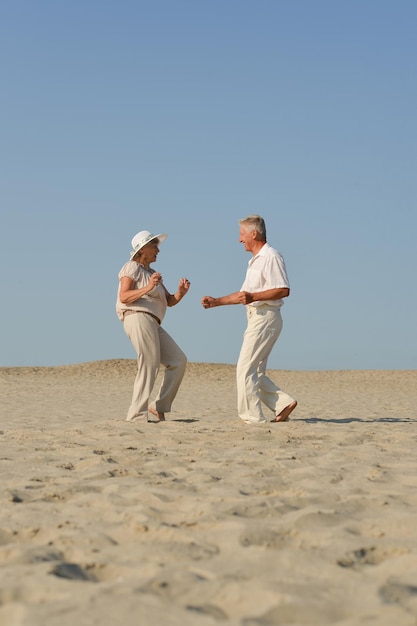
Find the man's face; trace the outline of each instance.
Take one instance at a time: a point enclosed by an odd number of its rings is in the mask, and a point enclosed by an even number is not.
[[[244,226],[240,226],[240,237],[239,241],[244,244],[244,246],[245,250],[250,252],[252,250],[252,246],[255,239],[256,233],[255,231],[248,231]]]

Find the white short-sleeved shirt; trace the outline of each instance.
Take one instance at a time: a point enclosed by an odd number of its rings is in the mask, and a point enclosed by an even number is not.
[[[241,291],[246,291],[252,293],[271,289],[284,288],[289,288],[289,283],[284,260],[278,251],[273,248],[266,242],[258,253],[249,260],[247,272]],[[255,301],[248,306],[260,306],[266,304],[273,306],[280,307],[283,303],[282,299],[277,300]]]
[[[161,322],[165,316],[167,305],[166,292],[161,284],[155,286],[151,291],[134,302],[126,304],[120,301],[120,281],[119,283],[116,305],[116,312],[119,319],[123,321],[123,315],[124,311],[129,310],[142,311],[150,313],[158,317]],[[127,261],[118,274],[119,282],[122,277],[128,277],[135,282],[134,289],[139,289],[145,287],[149,282],[151,275],[156,271],[152,269],[148,270],[141,265],[134,261]]]

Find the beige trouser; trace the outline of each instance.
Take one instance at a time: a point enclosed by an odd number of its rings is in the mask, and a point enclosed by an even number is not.
[[[170,336],[158,323],[152,316],[142,313],[136,313],[124,317],[124,329],[132,344],[137,354],[137,372],[134,384],[132,399],[127,415],[126,420],[131,421],[147,416],[148,402],[161,364],[165,367],[163,379],[160,388],[151,406],[161,413],[170,412],[172,403],[177,393],[185,372],[187,361],[186,356]]]
[[[282,318],[279,308],[268,305],[255,306],[246,306],[248,323],[244,335],[236,370],[237,382],[238,416],[246,422],[252,423],[265,422],[266,418],[263,413],[261,404],[263,403],[277,415],[294,400],[280,389],[266,374],[267,360],[282,330]]]

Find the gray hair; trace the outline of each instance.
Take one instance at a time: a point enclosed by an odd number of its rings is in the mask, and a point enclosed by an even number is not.
[[[258,233],[259,237],[262,241],[266,241],[266,228],[264,219],[260,216],[255,214],[239,220],[239,224],[245,228],[249,232],[255,231]]]

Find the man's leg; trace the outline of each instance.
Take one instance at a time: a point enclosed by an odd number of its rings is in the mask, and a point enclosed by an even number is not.
[[[239,416],[244,422],[254,423],[265,422],[266,418],[263,414],[261,404],[261,393],[259,377],[259,368],[261,363],[266,363],[270,353],[279,335],[281,328],[281,320],[273,310],[247,306],[248,325],[245,332],[236,370],[237,383],[238,411]]]
[[[273,411],[276,417],[273,421],[286,421],[292,411],[297,406],[297,402],[290,396],[277,386],[266,374],[267,360],[260,362],[258,371],[259,383],[259,393],[261,401],[272,411]],[[282,327],[282,318],[279,310],[274,314],[277,316],[277,320],[279,327],[279,334],[281,333]]]

